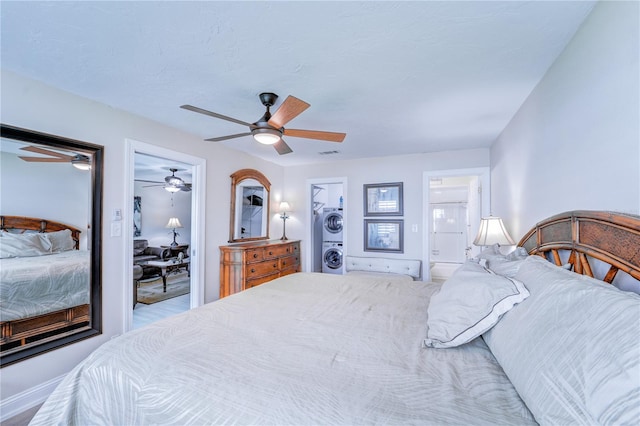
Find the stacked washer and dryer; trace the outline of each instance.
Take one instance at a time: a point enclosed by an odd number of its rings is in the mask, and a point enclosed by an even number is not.
[[[322,262],[322,273],[343,274],[344,265],[343,242],[343,208],[323,208],[323,239]]]

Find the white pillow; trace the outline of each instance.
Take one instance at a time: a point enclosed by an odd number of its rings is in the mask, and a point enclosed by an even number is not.
[[[519,306],[503,316],[500,322],[483,336],[487,344],[521,397],[540,424],[637,424],[640,417],[640,295],[621,291],[609,284],[560,268],[538,256],[529,256],[520,268],[515,278],[523,282],[532,295]]]
[[[67,251],[75,249],[75,241],[73,240],[71,231],[68,229],[59,231],[51,232],[44,234],[48,239],[51,243],[51,253],[57,253]]]
[[[0,258],[25,257],[39,256],[51,253],[51,243],[47,237],[41,233],[33,233],[15,234],[7,232],[0,232]]]
[[[437,348],[446,348],[458,346],[468,342],[479,336],[495,325],[503,314],[527,297],[529,293],[522,283],[514,279],[494,274],[474,262],[466,262],[443,284],[439,292],[431,297],[428,309],[428,326],[427,337],[424,341],[425,346]]]
[[[500,256],[496,255],[488,259],[485,266],[494,273],[508,277],[514,277],[518,271],[523,262],[528,256],[527,250],[522,247],[517,247],[515,250],[505,256]]]

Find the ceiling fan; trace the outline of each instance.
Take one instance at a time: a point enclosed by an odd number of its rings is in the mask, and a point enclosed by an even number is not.
[[[189,105],[182,105],[181,108],[246,126],[249,128],[249,132],[205,139],[207,141],[221,141],[251,135],[257,142],[273,146],[280,155],[291,153],[292,149],[282,140],[282,135],[334,142],[342,142],[346,136],[345,133],[292,129],[285,129],[284,125],[300,114],[311,105],[293,96],[288,96],[272,116],[269,108],[274,105],[279,95],[272,93],[261,93],[259,97],[266,110],[265,114],[257,121],[253,123],[249,123],[197,107]]]
[[[172,176],[165,176],[165,183],[159,183],[152,185],[146,185],[145,187],[163,186],[166,191],[170,192],[176,192],[181,191],[188,192],[192,190],[192,184],[184,182],[182,178],[175,176],[175,172],[179,169],[173,168],[168,169],[172,172]]]
[[[75,167],[81,170],[89,170],[91,167],[91,162],[89,157],[81,154],[69,155],[34,146],[26,146],[19,149],[48,156],[49,157],[38,157],[18,156],[23,160],[29,162],[43,162],[66,163],[70,163]]]

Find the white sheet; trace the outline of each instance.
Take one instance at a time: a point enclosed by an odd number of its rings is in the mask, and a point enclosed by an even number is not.
[[[57,424],[79,425],[208,424],[373,424],[535,424],[532,417],[482,340],[451,349],[423,348],[428,300],[438,285],[411,281],[298,272],[126,334],[103,345],[70,373],[47,401],[33,420],[32,425]]]
[[[89,251],[72,250],[60,253],[33,257],[0,259],[0,321],[8,321],[40,315],[71,307],[89,303],[90,261]]]

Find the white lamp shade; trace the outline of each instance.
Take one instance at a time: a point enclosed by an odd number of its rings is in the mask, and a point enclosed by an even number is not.
[[[281,134],[278,130],[274,129],[262,128],[264,129],[254,129],[253,134],[254,139],[260,143],[268,145],[272,145],[276,143],[280,140]]]
[[[288,203],[289,202],[283,201],[280,204],[280,211],[287,212],[285,211],[290,211],[290,207]]]
[[[78,154],[71,160],[72,165],[76,168],[80,170],[86,171],[91,169],[91,163],[89,158],[85,156]]]
[[[181,228],[183,227],[180,222],[178,218],[174,217],[170,218],[166,226],[164,227],[169,228]]]
[[[480,227],[477,235],[474,241],[474,245],[481,246],[488,246],[496,244],[503,245],[515,245],[515,243],[507,231],[501,218],[492,216],[481,219]]]
[[[171,186],[166,186],[163,188],[169,192],[170,192],[174,193],[180,191],[180,189],[179,187]]]

